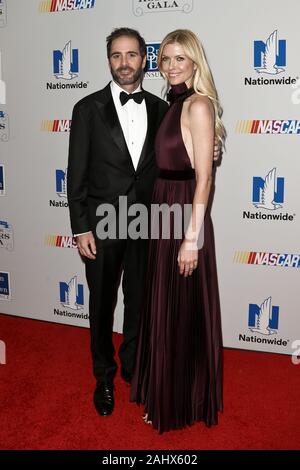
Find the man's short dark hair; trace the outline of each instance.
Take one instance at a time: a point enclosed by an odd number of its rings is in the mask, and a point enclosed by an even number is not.
[[[147,52],[146,45],[144,38],[140,35],[138,31],[130,28],[124,27],[120,27],[122,28],[117,28],[113,30],[111,34],[106,38],[107,46],[107,57],[110,58],[111,49],[112,41],[120,37],[125,36],[134,38],[138,41],[139,45],[140,54],[143,59],[145,57]]]

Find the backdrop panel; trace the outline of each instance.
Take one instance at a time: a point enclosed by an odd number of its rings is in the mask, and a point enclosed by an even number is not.
[[[68,141],[72,107],[80,98],[103,87],[110,79],[106,56],[105,38],[114,27],[127,26],[138,29],[148,43],[148,68],[143,87],[162,96],[163,82],[157,70],[156,55],[159,44],[166,33],[176,28],[189,28],[197,34],[204,44],[224,110],[224,120],[228,133],[227,150],[216,172],[216,187],[213,210],[225,346],[290,354],[293,350],[292,342],[300,337],[298,296],[300,258],[299,235],[299,136],[300,132],[299,109],[300,96],[298,51],[300,6],[299,1],[264,0],[264,15],[260,1],[212,0],[208,3],[201,0],[61,0],[39,1],[0,0],[0,48],[2,55],[2,78],[7,86],[6,104],[3,98],[0,107],[0,311],[4,313],[79,326],[88,327],[88,293],[83,267],[70,231],[66,194]],[[122,331],[122,295],[120,291],[115,318],[115,331]],[[71,60],[71,69],[65,66],[66,57]]]

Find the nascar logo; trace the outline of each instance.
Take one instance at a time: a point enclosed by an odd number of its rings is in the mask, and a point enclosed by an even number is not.
[[[70,248],[77,248],[76,242],[74,238],[71,236],[50,235],[49,235],[45,237],[45,245],[53,247]]]
[[[44,0],[40,2],[39,9],[40,12],[55,12],[75,10],[88,9],[93,8],[95,4],[95,0]]]
[[[300,268],[300,254],[290,254],[274,253],[246,251],[236,251],[235,253],[233,262],[242,264],[263,265],[272,266],[287,267]]]
[[[237,122],[236,131],[237,133],[256,134],[300,134],[300,120],[241,120]]]
[[[43,120],[42,123],[41,127],[41,131],[48,132],[69,132],[71,127],[71,120]]]

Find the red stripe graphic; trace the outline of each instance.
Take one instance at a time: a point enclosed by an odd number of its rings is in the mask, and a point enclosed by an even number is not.
[[[52,0],[52,2],[50,10],[51,12],[55,12],[56,10],[56,8],[57,0]]]
[[[254,120],[253,123],[251,131],[251,133],[257,133],[257,131],[259,124],[259,120]]]
[[[249,258],[248,264],[254,264],[255,256],[256,256],[256,252],[251,252]]]
[[[61,242],[62,236],[57,236],[56,242],[56,246],[59,247],[61,246]]]

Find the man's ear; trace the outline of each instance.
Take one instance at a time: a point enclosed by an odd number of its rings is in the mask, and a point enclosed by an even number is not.
[[[143,70],[144,69],[146,65],[147,57],[147,55],[145,55],[145,57],[143,58],[142,65]]]

